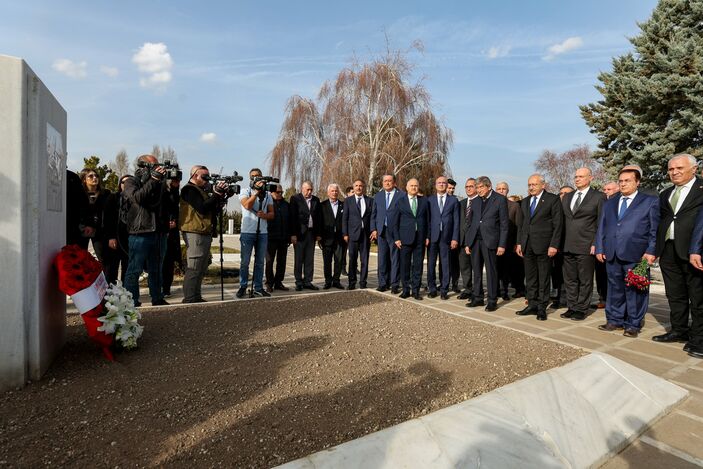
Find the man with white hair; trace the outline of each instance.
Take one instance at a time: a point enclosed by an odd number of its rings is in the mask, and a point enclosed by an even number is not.
[[[328,199],[321,203],[321,237],[320,244],[323,256],[323,269],[325,280],[323,288],[326,289],[333,287],[340,289],[344,289],[340,282],[342,266],[342,259],[343,253],[346,249],[346,243],[343,236],[342,225],[344,207],[344,203],[339,199],[340,189],[336,183],[330,183],[327,188]]]
[[[689,249],[697,216],[703,205],[703,180],[696,177],[697,161],[691,154],[678,154],[668,160],[668,175],[673,185],[660,193],[660,222],[657,232],[657,247],[656,251],[665,285],[666,294],[670,309],[671,330],[665,334],[654,336],[653,340],[659,342],[685,342],[684,351],[703,359],[703,273],[689,263]],[[694,321],[689,328],[689,313]]]

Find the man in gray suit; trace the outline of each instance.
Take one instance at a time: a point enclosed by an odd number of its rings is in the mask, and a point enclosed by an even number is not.
[[[473,178],[467,178],[465,186],[467,198],[460,200],[460,241],[464,242],[466,232],[471,220],[471,203],[478,196],[476,188],[476,180]],[[472,277],[473,273],[473,269],[470,255],[465,252],[465,245],[462,245],[458,250],[459,263],[463,289],[457,298],[462,299],[473,299],[473,281]]]
[[[578,321],[582,320],[587,316],[593,289],[593,283],[595,264],[595,239],[602,205],[605,199],[604,194],[589,187],[593,179],[591,169],[583,167],[577,170],[574,177],[575,191],[567,194],[561,200],[564,218],[563,276],[568,310],[561,314],[561,318],[568,318]]]

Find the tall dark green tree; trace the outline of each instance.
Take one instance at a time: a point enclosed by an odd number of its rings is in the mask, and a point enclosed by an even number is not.
[[[599,74],[597,89],[603,96],[603,100],[580,107],[582,115],[600,142],[594,155],[612,175],[625,164],[638,164],[644,169],[645,185],[655,187],[666,180],[667,159],[674,154],[686,152],[698,157],[703,156],[703,0],[661,0],[649,20],[639,25],[642,33],[630,39],[635,51],[613,59],[613,71]]]

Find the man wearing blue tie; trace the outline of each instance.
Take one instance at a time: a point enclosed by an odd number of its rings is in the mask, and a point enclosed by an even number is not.
[[[637,170],[624,168],[619,172],[618,181],[621,195],[609,199],[604,203],[596,237],[596,257],[599,262],[605,262],[608,281],[608,292],[605,311],[607,323],[599,326],[601,330],[610,331],[624,329],[624,336],[635,338],[639,333],[644,315],[647,311],[649,290],[642,291],[625,285],[625,277],[644,257],[650,265],[655,259],[657,230],[660,217],[659,200],[657,196],[647,195],[638,190],[641,177]]]
[[[457,249],[459,244],[460,223],[459,203],[455,196],[447,194],[448,181],[446,177],[442,176],[437,178],[435,183],[436,195],[429,197],[430,213],[430,242],[428,250],[428,273],[427,277],[429,292],[428,297],[433,298],[437,296],[437,286],[435,274],[435,269],[438,256],[441,264],[440,297],[444,300],[448,299],[448,293],[450,278],[450,250]]]
[[[383,190],[379,191],[374,197],[371,215],[371,241],[376,240],[378,247],[378,291],[383,292],[391,288],[393,294],[399,293],[399,280],[400,274],[399,251],[388,228],[388,224],[396,209],[398,200],[404,193],[396,188],[396,176],[391,174],[385,174],[382,179]]]

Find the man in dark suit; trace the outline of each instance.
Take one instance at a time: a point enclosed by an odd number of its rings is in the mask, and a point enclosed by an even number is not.
[[[575,186],[575,191],[565,195],[562,200],[562,209],[564,216],[563,279],[568,310],[561,314],[561,318],[568,318],[578,321],[585,319],[590,307],[590,302],[593,292],[593,285],[595,265],[595,239],[602,205],[605,199],[604,194],[590,187],[593,177],[590,169],[584,167],[576,170],[574,178]]]
[[[549,301],[550,285],[550,271],[553,257],[557,254],[561,241],[563,226],[563,216],[559,197],[544,190],[545,182],[543,176],[534,173],[528,180],[528,190],[529,196],[522,201],[523,222],[519,229],[516,253],[524,258],[528,306],[515,314],[522,315],[536,314],[538,320],[547,320],[546,309]]]
[[[398,199],[398,206],[390,222],[391,232],[397,247],[400,251],[400,272],[403,288],[400,298],[408,298],[412,294],[413,298],[421,301],[420,290],[425,248],[429,243],[428,235],[429,219],[429,204],[426,197],[418,197],[419,185],[418,180],[413,178],[408,181],[406,186],[407,194]]]
[[[342,226],[343,237],[348,246],[348,290],[355,290],[357,281],[357,263],[360,257],[360,274],[359,285],[361,289],[366,288],[368,272],[368,265],[370,248],[371,222],[371,216],[373,209],[373,199],[365,195],[365,183],[358,178],[353,184],[353,194],[346,198],[346,209],[343,213]]]
[[[382,292],[391,288],[392,294],[397,294],[399,290],[399,251],[394,242],[387,227],[388,223],[397,207],[397,200],[404,194],[396,188],[396,176],[391,174],[385,174],[382,179],[383,190],[379,191],[374,197],[371,218],[371,239],[376,240],[378,247],[378,286],[377,290]]]
[[[309,180],[302,183],[300,193],[291,196],[290,203],[292,234],[291,241],[294,246],[294,272],[297,292],[304,289],[317,290],[320,289],[312,283],[314,272],[314,251],[315,243],[321,239],[320,232],[321,217],[320,212],[320,199],[312,194],[312,184]]]
[[[344,203],[339,200],[340,190],[338,184],[332,183],[327,186],[328,199],[322,202],[320,210],[321,214],[321,239],[320,244],[323,256],[323,269],[325,280],[323,289],[328,289],[333,286],[339,289],[344,289],[340,282],[342,266],[342,255],[346,248],[346,243],[344,240],[342,227],[344,207]]]
[[[697,161],[693,156],[686,154],[673,156],[668,163],[668,175],[674,185],[661,192],[659,197],[660,215],[660,222],[657,232],[657,254],[663,278],[670,311],[671,331],[651,338],[658,342],[687,342],[683,349],[690,354],[703,359],[703,274],[689,262],[689,254],[698,214],[703,206],[703,180],[696,177]],[[689,313],[694,321],[689,328]]]
[[[485,310],[491,312],[497,310],[498,286],[497,257],[504,255],[508,232],[507,198],[493,191],[490,179],[485,176],[479,176],[476,181],[479,198],[475,199],[470,224],[464,241],[466,252],[472,254],[473,272],[474,276],[473,283],[474,289],[473,300],[466,306],[475,307],[484,305],[483,296],[481,292],[483,281],[483,269],[485,264],[486,269],[487,291],[488,301]]]
[[[508,289],[511,282],[515,292],[512,298],[520,298],[525,296],[524,275],[524,264],[522,259],[515,252],[518,228],[522,223],[522,212],[519,203],[508,198],[509,188],[507,182],[499,182],[496,186],[495,191],[507,198],[508,208],[508,236],[506,241],[505,252],[503,255],[497,258],[497,263],[499,282],[499,296],[506,301],[510,300]]]
[[[456,293],[461,293],[461,289],[459,288],[460,274],[459,254],[462,250],[460,245],[458,249],[450,251],[450,283],[452,291]],[[448,178],[448,183],[447,192],[449,195],[456,196],[455,193],[457,182],[451,178]],[[460,232],[460,243],[462,238]],[[441,271],[441,264],[440,266],[440,273]]]
[[[597,262],[595,264],[595,272],[596,288],[598,295],[598,302],[590,306],[596,309],[604,309],[607,296],[607,286],[608,282],[605,263]],[[617,181],[610,181],[603,185],[603,192],[605,195],[607,200],[619,194],[619,187]]]
[[[277,184],[276,191],[272,193],[274,212],[274,218],[267,221],[268,227],[268,234],[266,260],[265,268],[266,282],[266,291],[271,292],[274,290],[288,291],[290,289],[282,283],[285,275],[288,248],[291,242],[291,229],[290,208],[289,204],[283,197],[283,189],[281,185]],[[275,273],[274,270],[274,261],[275,263]]]
[[[643,291],[625,285],[625,278],[628,272],[644,259],[651,265],[655,261],[657,227],[660,219],[659,199],[655,196],[647,195],[638,191],[641,176],[639,172],[633,169],[621,169],[618,178],[621,196],[608,199],[603,206],[596,238],[596,257],[599,262],[605,262],[608,279],[608,294],[605,311],[607,323],[598,326],[601,330],[612,331],[624,328],[624,336],[633,338],[637,337],[648,306],[649,288]]]
[[[467,198],[461,200],[459,209],[460,215],[460,242],[463,243],[465,239],[465,235],[471,219],[472,208],[473,200],[478,197],[476,190],[476,182],[475,178],[467,178],[465,185],[465,189]],[[470,254],[466,254],[465,245],[461,245],[457,250],[463,288],[461,293],[459,294],[458,299],[473,299],[473,269]]]
[[[438,256],[442,267],[442,276],[439,287],[441,299],[447,300],[450,274],[449,255],[450,250],[457,249],[459,245],[459,221],[460,217],[458,200],[447,193],[447,177],[441,176],[436,179],[435,186],[436,194],[428,198],[430,209],[430,241],[428,251],[428,273],[427,277],[429,292],[428,296],[432,298],[437,296],[437,285],[435,275],[435,269]]]

